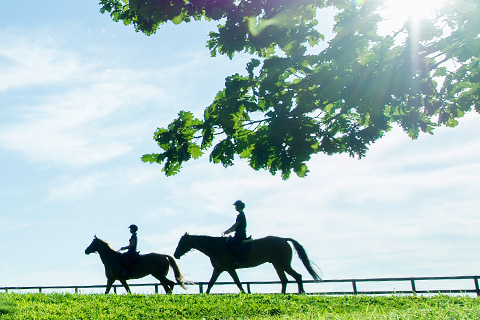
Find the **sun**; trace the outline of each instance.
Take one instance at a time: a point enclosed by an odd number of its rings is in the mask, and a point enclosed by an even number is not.
[[[405,20],[408,19],[416,21],[426,18],[430,18],[434,16],[447,0],[385,0],[385,7],[390,13],[392,15],[396,16]]]
[[[439,11],[448,0],[383,0],[384,2],[383,8],[380,13],[383,18],[383,22],[379,26],[379,31],[382,33],[390,33],[398,30],[403,26],[406,21],[410,21],[414,23],[417,23],[423,19],[435,18]]]

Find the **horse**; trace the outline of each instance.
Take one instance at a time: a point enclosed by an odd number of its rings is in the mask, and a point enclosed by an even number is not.
[[[176,281],[182,288],[186,290],[183,280],[183,276],[174,258],[168,255],[153,253],[139,255],[138,262],[132,265],[128,276],[124,276],[124,268],[120,262],[122,253],[112,249],[108,243],[94,236],[92,243],[86,249],[84,254],[88,254],[98,252],[105,268],[105,272],[107,279],[107,285],[105,294],[108,294],[114,282],[118,279],[129,294],[131,292],[126,280],[142,278],[148,275],[151,275],[158,279],[167,293],[171,293],[175,284],[174,282],[166,278],[170,266],[173,269]]]
[[[288,242],[291,242],[303,264],[315,281],[321,281],[321,277],[316,272],[313,268],[312,263],[309,259],[304,248],[295,239],[269,236],[260,239],[252,240],[248,243],[250,250],[245,253],[245,262],[236,265],[233,253],[228,248],[226,244],[228,237],[215,237],[195,235],[190,235],[186,232],[181,238],[173,256],[178,259],[191,250],[196,249],[209,257],[213,267],[213,271],[206,293],[209,293],[214,284],[222,272],[227,271],[230,275],[241,292],[245,293],[235,269],[255,267],[267,262],[271,263],[275,269],[280,279],[282,287],[281,292],[286,293],[287,279],[285,272],[293,277],[297,281],[299,293],[305,293],[302,280],[302,275],[298,273],[291,267],[292,255],[292,249]]]

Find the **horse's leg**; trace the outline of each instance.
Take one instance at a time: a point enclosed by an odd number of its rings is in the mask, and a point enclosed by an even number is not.
[[[153,276],[158,280],[165,290],[165,291],[167,294],[172,293],[175,283],[167,278],[166,276],[167,275],[160,272],[155,272],[151,274]]]
[[[282,286],[281,293],[286,293],[286,288],[288,279],[287,278],[285,274],[284,270],[279,267],[274,265],[274,267],[276,271],[278,276],[279,276],[281,283]]]
[[[235,283],[242,293],[246,293],[245,292],[237,274],[235,270],[235,269],[231,270],[228,270],[228,272],[231,276],[233,279]]]
[[[127,292],[131,294],[131,291],[125,279],[120,279],[120,281],[126,290]]]
[[[206,293],[208,294],[216,281],[217,280],[219,276],[223,271],[218,270],[214,268],[210,281],[209,281]]]
[[[107,278],[107,284],[105,294],[108,294],[112,286],[115,281],[115,279],[111,278]]]
[[[299,294],[300,293],[305,293],[304,287],[303,286],[302,275],[298,273],[290,267],[285,270],[285,271],[295,279],[298,285]]]
[[[173,293],[172,292],[172,290],[167,283],[163,282],[160,282],[164,289],[166,293],[167,294]]]
[[[169,287],[169,293],[173,293],[172,292],[175,285],[175,282],[172,281],[167,278],[165,278],[165,282],[167,283],[167,287]]]
[[[167,278],[165,277],[158,279],[165,290],[167,294],[168,294],[172,293],[175,283]]]

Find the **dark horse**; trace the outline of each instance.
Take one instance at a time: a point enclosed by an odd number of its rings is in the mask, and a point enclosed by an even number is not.
[[[231,276],[241,292],[245,292],[236,272],[236,268],[248,268],[257,266],[267,262],[272,263],[281,281],[282,287],[282,293],[286,293],[287,279],[285,272],[292,276],[298,284],[299,293],[305,293],[303,286],[302,276],[291,268],[292,250],[288,242],[292,243],[300,258],[310,275],[317,281],[321,281],[320,277],[314,270],[305,250],[295,239],[270,236],[251,241],[248,245],[252,248],[245,255],[245,262],[239,265],[235,265],[234,256],[226,246],[226,237],[215,237],[192,235],[186,233],[181,238],[174,254],[174,258],[178,259],[190,250],[195,249],[208,256],[214,269],[206,293],[209,293],[212,287],[222,272],[227,271]]]
[[[128,277],[123,275],[124,268],[120,263],[121,253],[111,248],[108,243],[100,239],[95,236],[91,244],[86,248],[85,253],[87,255],[94,252],[98,252],[105,268],[105,272],[107,279],[107,285],[105,295],[109,292],[115,280],[119,280],[125,288],[128,293],[132,293],[126,281],[128,279],[136,279],[151,275],[158,279],[167,293],[171,293],[175,283],[166,278],[170,266],[173,270],[177,282],[182,288],[186,289],[183,281],[183,277],[174,258],[168,255],[152,253],[140,255],[137,263],[131,266],[131,271]]]

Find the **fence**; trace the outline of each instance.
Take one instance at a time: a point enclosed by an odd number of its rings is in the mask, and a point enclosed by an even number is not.
[[[325,280],[321,282],[316,282],[312,280],[308,280],[304,281],[305,287],[308,294],[343,295],[355,295],[359,294],[370,295],[407,294],[467,294],[480,296],[479,276],[452,276],[448,277],[417,277],[395,278],[350,279]],[[107,285],[94,285],[82,286],[39,286],[17,287],[0,287],[0,291],[9,292],[18,292],[33,291],[41,293],[47,291],[73,291],[80,294],[83,289],[92,290],[104,289]],[[254,281],[252,282],[241,282],[248,293],[268,293],[280,291],[280,281]],[[160,284],[156,283],[137,284],[131,283],[130,288],[141,287],[146,287],[153,288],[155,293],[159,293],[159,288]],[[196,286],[198,289],[198,293],[204,293],[204,289],[208,282],[187,283],[187,286]],[[264,287],[269,285],[276,285],[275,291],[265,292],[265,290],[251,290],[255,287]],[[214,288],[221,286],[234,286],[234,282],[216,282]],[[295,281],[288,281],[291,292],[296,292],[297,287]],[[117,284],[113,286],[113,291],[117,294],[117,289],[123,287]],[[235,285],[235,291],[230,292],[239,292]]]

